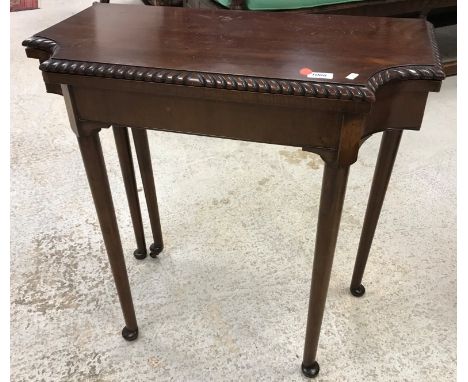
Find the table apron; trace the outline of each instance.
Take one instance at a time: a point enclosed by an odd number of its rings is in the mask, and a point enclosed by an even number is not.
[[[75,87],[68,87],[72,94],[75,110],[79,120],[98,122],[182,133],[292,146],[338,150],[344,113],[338,112],[310,110],[306,108],[227,102],[223,100],[190,98],[147,94],[139,93]]]

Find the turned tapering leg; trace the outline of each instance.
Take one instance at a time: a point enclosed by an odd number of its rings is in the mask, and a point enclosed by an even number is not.
[[[146,130],[142,129],[132,128],[133,138],[139,166],[148,210],[153,237],[154,242],[150,247],[150,256],[154,258],[163,250],[163,242],[156,192],[152,166],[148,139]]]
[[[104,160],[98,132],[95,132],[90,135],[78,137],[78,141],[84,165],[99,221],[110,264],[118,294],[125,322],[125,326],[122,332],[123,337],[128,341],[135,340],[138,335],[138,329],[128,278],[115,212]]]
[[[364,221],[353,274],[350,289],[351,293],[356,297],[360,297],[364,295],[365,289],[362,284],[362,280],[373,239],[380,214],[389,182],[402,135],[402,130],[389,130],[384,132],[378,156]]]
[[[113,131],[118,155],[125,187],[130,211],[137,247],[137,248],[134,252],[134,257],[140,260],[146,258],[147,253],[142,218],[138,194],[131,149],[127,127],[121,126],[113,126]]]
[[[312,378],[317,376],[319,372],[319,366],[316,360],[316,356],[321,327],[329,284],[333,260],[345,194],[349,170],[349,166],[343,167],[338,167],[333,164],[325,164],[323,177],[318,220],[311,286],[307,324],[302,368],[303,374],[308,377]]]

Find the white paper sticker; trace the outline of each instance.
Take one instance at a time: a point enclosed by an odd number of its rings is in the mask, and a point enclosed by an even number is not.
[[[346,78],[352,80],[356,79],[359,75],[360,74],[355,73],[351,73],[347,76],[346,77]]]
[[[306,77],[310,78],[314,78],[329,79],[333,79],[333,73],[321,72],[313,72],[306,75],[308,76]]]

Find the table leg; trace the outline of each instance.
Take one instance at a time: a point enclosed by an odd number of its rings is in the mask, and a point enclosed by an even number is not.
[[[137,247],[134,253],[135,258],[140,260],[146,258],[147,253],[142,218],[138,194],[131,149],[127,127],[121,126],[113,126],[113,131],[118,155],[125,187],[130,211]]]
[[[308,377],[312,378],[317,376],[319,372],[319,365],[316,360],[316,356],[320,332],[328,289],[337,238],[346,188],[349,170],[349,166],[339,167],[334,164],[327,164],[326,162],[323,177],[318,220],[316,238],[309,305],[304,351],[302,367],[303,374]]]
[[[350,288],[351,293],[357,297],[363,296],[365,292],[365,288],[361,283],[378,221],[391,175],[393,167],[402,135],[402,130],[389,130],[384,132],[378,156],[366,212],[357,255]]]
[[[102,233],[120,302],[126,326],[122,329],[122,335],[127,341],[135,340],[138,335],[138,329],[125,263],[118,227],[103,155],[98,132],[96,131],[87,136],[79,136],[78,141],[83,161],[97,213]]]
[[[150,256],[154,258],[163,250],[163,241],[161,229],[159,213],[155,185],[148,139],[146,130],[142,129],[132,128],[132,133],[143,185],[150,221],[154,241],[150,248]]]

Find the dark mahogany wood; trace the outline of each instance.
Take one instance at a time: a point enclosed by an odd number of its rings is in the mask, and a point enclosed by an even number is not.
[[[142,176],[155,244],[162,249],[162,237],[146,129],[293,146],[317,153],[326,161],[320,207],[302,373],[310,377],[317,375],[319,370],[316,354],[349,168],[356,161],[360,145],[375,132],[386,132],[384,142],[406,130],[420,130],[428,93],[439,90],[444,75],[431,25],[422,20],[316,15],[255,14],[241,11],[207,11],[176,8],[96,4],[82,12],[24,41],[28,57],[39,59],[47,91],[64,95],[72,130],[78,136],[122,305],[127,328],[122,334],[128,339],[136,338],[137,330],[117,226],[98,138],[98,130],[112,126],[131,126]],[[381,159],[377,167],[379,184],[372,193],[375,200],[383,199],[390,168]],[[301,68],[333,73],[333,78],[309,78],[300,73]],[[376,219],[368,219],[366,231],[375,230]],[[351,73],[359,73],[356,79],[345,78]],[[392,156],[390,144],[386,157]]]
[[[134,340],[138,335],[138,330],[129,283],[115,213],[112,198],[98,133],[97,130],[90,135],[78,136],[78,141],[89,183],[105,244],[111,268],[114,278],[125,322],[125,326],[122,333],[127,340]],[[68,93],[63,94],[68,99]]]
[[[148,210],[153,238],[153,242],[150,247],[150,256],[154,258],[164,249],[158,206],[150,152],[148,139],[146,130],[138,129],[132,129],[133,138],[139,166]]]
[[[307,324],[302,369],[304,374],[310,377],[314,377],[318,374],[319,368],[316,358],[318,343],[328,289],[341,216],[346,189],[349,170],[348,166],[340,167],[326,162],[323,177],[316,237],[314,258]]]
[[[374,100],[376,88],[389,81],[397,79],[440,79],[444,77],[439,60],[433,56],[433,36],[424,20],[416,20],[339,16],[333,16],[333,22],[328,21],[330,16],[316,15],[238,12],[189,10],[169,7],[142,8],[137,5],[107,5],[97,4],[38,34],[50,41],[60,41],[60,49],[55,49],[50,59],[40,64],[43,71],[180,84],[227,89],[336,98]],[[317,72],[327,72],[335,74],[332,80],[309,80],[299,72],[305,66]],[[136,24],[133,28],[115,28],[115,20],[127,20]],[[101,20],[90,27],[84,27],[87,20]],[[360,72],[355,80],[346,79],[349,74]],[[25,45],[34,47],[38,43],[37,39]],[[307,86],[311,81],[317,85]]]
[[[361,297],[365,293],[365,289],[361,284],[365,268],[372,244],[373,239],[380,214],[396,157],[402,134],[402,130],[389,130],[384,132],[377,160],[376,167],[370,193],[358,251],[350,288],[352,294],[357,297]]]
[[[118,126],[113,126],[113,130],[115,141],[123,178],[129,206],[137,247],[134,253],[135,258],[140,260],[146,258],[147,254],[145,238],[139,199],[136,181],[129,137],[127,127],[116,125]]]
[[[309,8],[276,11],[284,13],[326,14],[383,17],[423,18],[429,21],[437,28],[449,25],[457,25],[457,0],[366,0],[364,1],[349,2],[338,4],[316,6]],[[442,56],[443,66],[447,75],[452,75],[456,74],[456,66],[457,62],[456,53],[456,33],[453,33],[450,37],[439,40],[439,44],[444,48]],[[183,6],[190,8],[215,9],[226,9],[214,0],[184,0]],[[232,0],[230,9],[237,10],[247,10],[246,0]],[[166,1],[163,5],[179,6],[178,2],[174,1]]]
[[[71,127],[77,136],[79,146],[101,229],[107,253],[125,322],[125,326],[122,331],[122,336],[128,341],[132,341],[138,338],[138,328],[131,293],[119,231],[116,219],[114,206],[102,150],[99,135],[101,128],[109,126],[96,123],[84,123],[78,118],[75,101],[69,86],[62,84],[61,89],[67,110]]]

